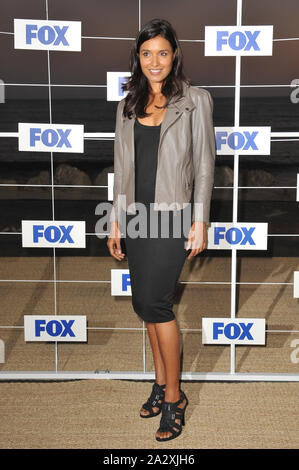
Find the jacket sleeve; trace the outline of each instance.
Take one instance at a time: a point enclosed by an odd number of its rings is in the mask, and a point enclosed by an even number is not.
[[[194,177],[194,205],[192,217],[192,221],[203,221],[208,223],[210,218],[210,206],[214,180],[214,176],[216,149],[216,144],[215,133],[213,123],[213,100],[210,93],[202,88],[196,99],[196,107],[193,112],[192,119],[192,133]]]
[[[116,115],[115,135],[114,144],[114,175],[113,198],[113,204],[110,216],[110,222],[117,221],[119,220],[119,197],[121,194],[121,188],[123,165],[123,159],[122,136],[122,121],[121,116],[123,111],[124,99],[118,103]]]

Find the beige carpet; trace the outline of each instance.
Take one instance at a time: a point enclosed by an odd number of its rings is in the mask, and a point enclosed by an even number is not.
[[[155,433],[160,423],[160,416],[150,419],[139,418],[138,411],[153,385],[149,382],[138,382],[98,380],[52,383],[0,383],[0,414],[1,418],[0,448],[86,448],[111,449],[115,448],[128,449],[168,449],[258,448],[273,449],[278,448],[293,449],[299,446],[298,414],[299,410],[299,383],[182,383],[182,388],[188,396],[189,402],[186,413],[186,423],[182,435],[170,442],[160,443],[155,440]]]

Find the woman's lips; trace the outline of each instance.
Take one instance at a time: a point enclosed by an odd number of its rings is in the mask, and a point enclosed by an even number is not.
[[[149,70],[149,72],[153,75],[157,75],[162,72],[161,71],[161,70]]]

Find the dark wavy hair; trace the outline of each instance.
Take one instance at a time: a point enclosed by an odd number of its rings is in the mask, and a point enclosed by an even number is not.
[[[172,70],[164,80],[162,84],[161,91],[166,98],[166,103],[160,107],[156,106],[161,109],[167,107],[171,98],[176,97],[180,98],[183,93],[183,81],[190,86],[190,82],[183,72],[183,56],[176,33],[172,26],[167,20],[161,19],[153,19],[145,24],[136,37],[135,42],[131,50],[129,66],[131,72],[131,76],[129,80],[122,84],[122,91],[129,91],[125,98],[125,103],[123,111],[123,115],[131,119],[133,112],[140,118],[151,115],[144,111],[148,101],[149,89],[148,81],[141,69],[139,58],[139,51],[142,43],[159,35],[168,40],[171,45],[173,53],[177,50],[172,66]]]

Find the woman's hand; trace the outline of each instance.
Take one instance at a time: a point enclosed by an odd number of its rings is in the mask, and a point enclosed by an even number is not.
[[[121,248],[121,242],[120,244],[121,234],[119,230],[118,223],[119,222],[111,222],[111,227],[110,232],[107,243],[108,248],[111,255],[112,256],[116,259],[120,261],[125,257],[124,253],[122,253]]]
[[[194,221],[189,231],[188,238],[188,240],[186,250],[191,249],[191,251],[187,259],[191,259],[194,255],[195,256],[201,252],[206,248],[207,244],[206,223],[204,222]]]

